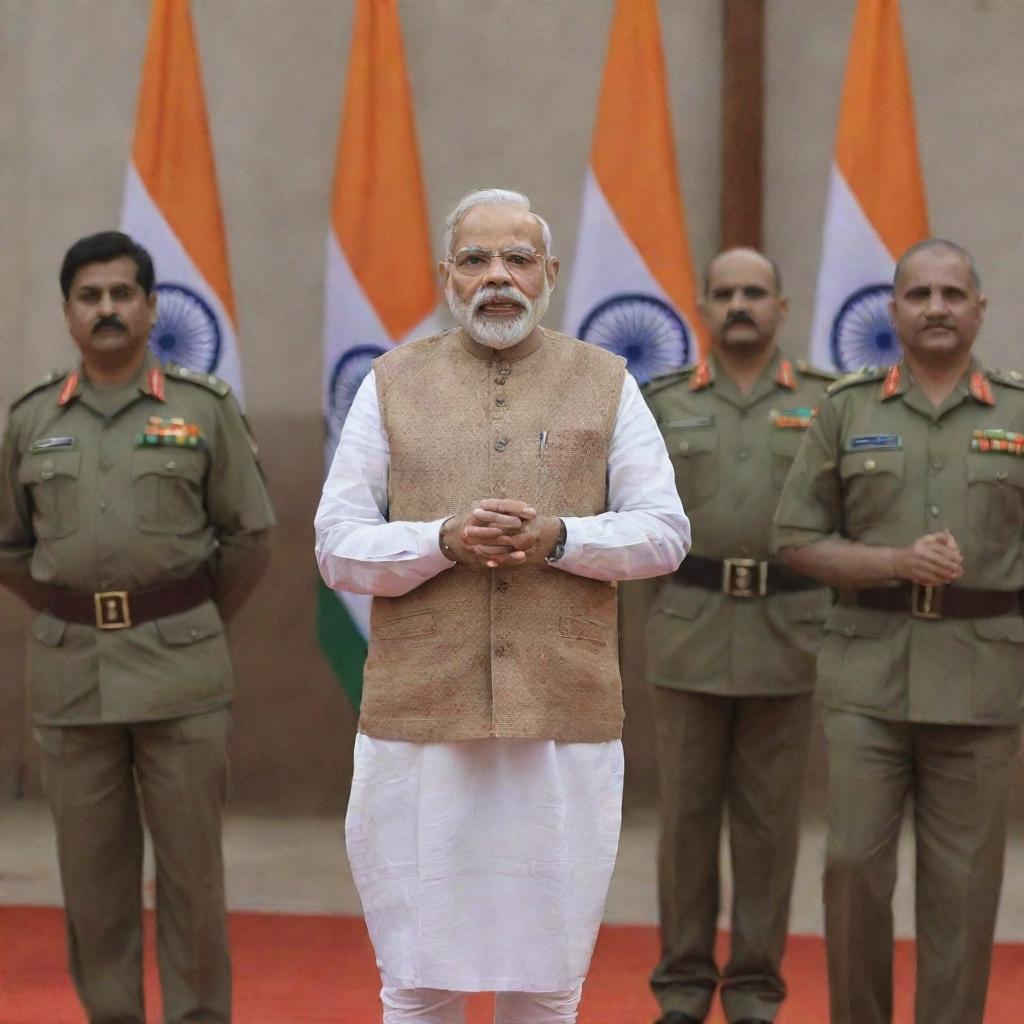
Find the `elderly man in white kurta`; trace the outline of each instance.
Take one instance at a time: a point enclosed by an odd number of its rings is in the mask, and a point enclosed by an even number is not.
[[[370,638],[346,832],[348,853],[381,973],[384,1024],[458,1024],[466,992],[495,991],[498,1024],[568,1024],[573,1023],[601,918],[618,843],[623,775],[621,686],[617,661],[615,582],[673,572],[689,548],[689,530],[661,436],[621,358],[539,326],[558,272],[547,227],[522,195],[494,189],[468,194],[449,216],[440,271],[457,329],[394,349],[377,359],[351,406],[316,516],[316,554],[325,581],[333,588],[373,595]]]

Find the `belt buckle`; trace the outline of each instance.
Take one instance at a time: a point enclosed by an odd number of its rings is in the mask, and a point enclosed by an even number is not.
[[[911,596],[910,613],[913,618],[932,620],[941,620],[943,616],[941,611],[945,589],[945,585],[925,585],[913,582],[911,589]]]
[[[722,591],[729,596],[743,598],[751,598],[765,595],[767,591],[767,581],[768,563],[747,558],[723,559],[722,578]]]
[[[97,629],[110,630],[127,628],[132,625],[131,621],[127,591],[109,591],[94,593],[95,623]]]

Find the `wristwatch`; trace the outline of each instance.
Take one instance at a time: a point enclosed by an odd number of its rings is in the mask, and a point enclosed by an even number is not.
[[[564,520],[559,519],[560,525],[560,531],[554,547],[549,555],[545,557],[545,561],[549,564],[554,564],[562,558],[565,552],[565,546],[567,538],[567,530]]]

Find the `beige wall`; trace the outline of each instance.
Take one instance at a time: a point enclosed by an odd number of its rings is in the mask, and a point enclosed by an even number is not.
[[[353,5],[342,0],[193,0],[240,314],[249,413],[259,437],[281,524],[272,574],[233,633],[238,673],[234,798],[240,805],[315,811],[336,809],[343,803],[354,719],[317,654],[312,632],[312,515],[319,492],[321,292],[327,206]],[[149,9],[141,0],[0,0],[0,402],[5,407],[21,387],[72,358],[60,316],[56,270],[66,245],[81,234],[117,224]],[[403,0],[400,5],[434,237],[450,204],[469,187],[503,183],[527,191],[551,222],[565,277],[570,276],[579,201],[612,2],[606,0]],[[933,225],[976,251],[992,303],[984,350],[1006,364],[1024,364],[1015,342],[1021,313],[1024,90],[1016,61],[1024,50],[1024,6],[1020,0],[905,0],[903,8]],[[853,2],[849,0],[768,0],[766,242],[784,269],[793,301],[789,347],[802,354],[810,315],[827,171]],[[678,152],[695,258],[701,264],[718,246],[721,3],[710,0],[663,0],[660,5]],[[20,687],[23,646],[22,616],[0,597],[0,794],[36,787]],[[631,690],[628,742],[636,787],[647,789],[652,774],[643,692]],[[556,293],[549,322],[560,325],[561,296]]]

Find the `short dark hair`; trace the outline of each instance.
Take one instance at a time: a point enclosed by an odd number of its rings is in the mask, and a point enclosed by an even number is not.
[[[136,280],[147,296],[152,293],[155,283],[155,273],[152,259],[148,251],[126,234],[116,231],[105,231],[81,238],[67,250],[62,263],[59,276],[61,289],[65,300],[69,298],[71,285],[76,273],[83,267],[92,263],[105,263],[124,256],[131,258],[136,264]]]
[[[755,252],[768,263],[773,275],[777,294],[782,295],[782,281],[780,268],[774,260],[759,250],[751,248],[751,252]],[[707,295],[709,289],[710,275],[717,260],[726,253],[734,250],[728,249],[717,253],[709,259],[705,265],[703,275],[703,294]],[[748,248],[746,247],[734,247],[738,248]]]
[[[973,285],[977,291],[981,292],[981,282],[979,269],[971,253],[959,244],[943,238],[933,237],[917,242],[905,251],[900,257],[895,268],[893,280],[894,288],[898,282],[908,260],[921,251],[944,250],[960,257],[967,265]]]

